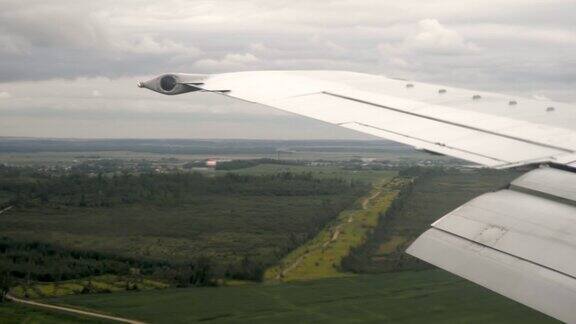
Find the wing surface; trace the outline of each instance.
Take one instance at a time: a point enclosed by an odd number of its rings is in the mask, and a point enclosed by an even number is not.
[[[576,109],[566,104],[525,99],[507,96],[391,79],[379,76],[348,72],[328,71],[265,71],[231,73],[208,76],[200,87],[207,90],[226,90],[225,95],[287,111],[383,138],[495,168],[504,168],[527,164],[550,162],[562,164],[569,164],[576,160]]]

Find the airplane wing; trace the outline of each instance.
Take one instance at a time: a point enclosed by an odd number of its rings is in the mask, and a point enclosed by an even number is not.
[[[196,91],[208,91],[301,115],[364,133],[410,145],[417,148],[452,156],[491,168],[507,168],[524,165],[547,165],[551,166],[532,171],[517,179],[506,189],[481,196],[460,207],[437,221],[408,248],[408,253],[566,322],[576,322],[576,239],[576,167],[576,108],[565,104],[387,78],[382,76],[340,71],[259,71],[208,75],[166,74],[138,85],[165,94],[177,94]]]

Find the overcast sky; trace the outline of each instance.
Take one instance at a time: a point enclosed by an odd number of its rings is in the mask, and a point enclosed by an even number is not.
[[[202,94],[191,94],[169,97],[136,88],[136,81],[166,72],[208,73],[262,69],[336,69],[380,74],[442,84],[528,96],[539,96],[567,102],[576,102],[576,0],[494,0],[472,1],[452,0],[402,1],[368,0],[246,0],[81,1],[75,0],[0,0],[0,136],[154,138],[268,138],[273,139],[366,138],[344,130],[275,111]]]

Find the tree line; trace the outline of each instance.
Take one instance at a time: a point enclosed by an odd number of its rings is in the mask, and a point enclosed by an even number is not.
[[[11,287],[18,285],[26,286],[36,282],[55,282],[68,280],[88,278],[101,275],[110,274],[125,277],[152,278],[169,284],[176,287],[195,287],[216,285],[219,279],[261,280],[264,268],[261,263],[255,262],[246,256],[239,262],[219,266],[211,257],[201,256],[192,261],[176,263],[148,260],[138,260],[90,251],[83,251],[67,249],[44,243],[19,241],[0,236],[0,300],[2,300]],[[91,287],[85,287],[86,292],[91,292]]]
[[[34,175],[31,180],[23,181],[4,177],[0,185],[0,191],[11,194],[14,198],[6,204],[28,207],[43,205],[56,205],[80,207],[111,207],[122,204],[133,204],[137,203],[170,206],[186,203],[198,195],[209,194],[284,196],[331,195],[350,189],[362,189],[364,185],[358,182],[345,181],[341,179],[320,179],[313,177],[311,173],[301,173],[283,172],[269,175],[243,175],[228,173],[222,176],[209,177],[199,173],[181,173],[159,174],[155,173],[108,175],[100,174],[93,176],[86,174],[72,174],[53,177],[42,175]]]

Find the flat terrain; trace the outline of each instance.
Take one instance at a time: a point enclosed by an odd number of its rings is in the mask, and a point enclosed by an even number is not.
[[[111,323],[113,322],[93,319],[89,317],[79,316],[61,313],[59,312],[51,311],[10,303],[0,303],[0,323],[5,324],[40,323],[43,324],[57,324],[80,323]]]
[[[490,292],[480,287],[440,270],[393,273],[280,284],[254,285],[234,287],[177,289],[148,292],[76,296],[47,300],[51,302],[72,305],[153,323],[188,323],[192,322],[231,323],[241,322],[258,323],[292,323],[297,322],[320,323],[339,323],[352,322],[377,323],[555,323],[551,319],[510,300]]]
[[[478,194],[500,187],[516,176],[515,172],[436,170],[422,174],[403,175],[417,178],[409,192],[394,200],[394,213],[387,212],[394,190],[367,193],[355,205],[355,209],[345,211],[318,232],[314,239],[300,241],[300,246],[283,260],[288,267],[300,258],[303,250],[306,256],[283,276],[289,283],[245,284],[238,286],[234,280],[227,281],[225,287],[207,287],[155,290],[132,292],[80,295],[44,299],[50,303],[63,304],[153,323],[184,323],[201,321],[266,323],[311,322],[318,323],[359,321],[363,322],[418,323],[544,323],[553,321],[541,314],[441,270],[413,271],[409,269],[432,269],[429,265],[409,261],[403,251],[406,245],[441,215]],[[271,204],[278,197],[236,196],[209,201],[205,213],[188,213],[189,206],[171,207],[171,213],[159,207],[119,206],[95,212],[102,209],[69,207],[75,212],[66,217],[58,216],[58,211],[40,211],[33,217],[24,210],[0,215],[0,219],[12,224],[1,231],[22,234],[22,229],[37,225],[31,233],[68,244],[71,235],[60,231],[73,229],[80,234],[70,241],[80,247],[106,249],[119,245],[119,251],[129,251],[133,256],[170,255],[176,258],[192,253],[197,247],[220,248],[212,251],[256,251],[263,255],[272,250],[268,242],[277,242],[280,234],[288,241],[297,239],[283,231],[307,225],[318,198],[310,197],[309,203],[301,196],[283,196],[284,205]],[[239,171],[246,175],[261,174],[276,174],[281,171],[311,172],[315,177],[326,179],[337,177],[349,180],[371,179],[378,188],[377,178],[385,185],[396,173],[387,171],[347,171],[331,167],[317,167],[261,165]],[[244,206],[257,206],[263,202],[270,208],[254,214],[260,220],[278,212],[282,215],[264,228],[260,221],[227,216],[218,221],[220,212],[233,209],[242,215]],[[210,232],[210,226],[228,228],[226,240],[210,240],[182,241],[181,245],[165,244],[197,230],[218,237],[218,231]],[[349,272],[344,275],[334,263],[352,247],[364,241],[366,231],[374,232],[363,245],[352,250],[353,260],[344,267],[345,271],[383,273],[376,275],[354,275]],[[31,287],[32,291],[46,292],[35,297],[54,295],[54,291],[63,292],[78,283],[87,284],[78,279],[57,285],[47,284]],[[32,309],[29,315],[19,305],[0,309],[0,321],[6,316],[59,316]],[[164,233],[165,237],[151,241],[140,233]],[[263,237],[259,246],[244,238]],[[293,218],[294,208],[302,208],[298,218]],[[119,286],[119,280],[111,280],[106,286]],[[12,315],[11,307],[19,307],[19,315]],[[246,250],[238,250],[238,246],[248,243]],[[338,278],[303,281],[299,279],[327,278]],[[220,259],[228,254],[215,254]],[[272,272],[267,278],[278,276]],[[59,233],[50,237],[53,230]]]
[[[502,187],[519,174],[512,171],[463,170],[426,168],[404,169],[409,165],[439,165],[419,162],[422,158],[458,166],[449,159],[395,147],[380,147],[380,143],[341,143],[272,143],[197,141],[192,143],[111,141],[91,142],[28,141],[23,151],[11,140],[0,144],[0,164],[38,166],[37,171],[4,169],[6,178],[0,178],[0,205],[15,207],[0,214],[0,270],[7,268],[18,286],[11,293],[43,301],[153,323],[215,322],[220,323],[288,323],[301,322],[324,323],[546,323],[554,320],[462,279],[407,256],[404,249],[437,218],[479,194]],[[84,318],[9,303],[0,305],[0,323],[64,323],[87,322]],[[279,154],[283,160],[335,160],[304,163],[273,161],[230,171],[212,169],[202,175],[191,172],[207,158],[276,158]],[[401,163],[366,163],[371,156]],[[266,268],[265,283],[256,283]],[[394,179],[409,180],[393,186]],[[43,151],[50,146],[60,152]],[[221,287],[206,287],[218,283]]]
[[[50,166],[71,165],[92,159],[111,159],[156,161],[170,159],[178,159],[177,163],[206,158],[240,159],[276,158],[280,155],[283,160],[348,160],[354,158],[373,158],[397,161],[426,159],[444,161],[452,160],[448,157],[427,154],[396,143],[382,140],[364,141],[340,141],[336,140],[304,141],[226,140],[169,140],[124,140],[120,139],[96,140],[62,139],[0,138],[0,162],[12,165],[37,165]]]
[[[238,153],[234,154],[218,153],[193,153],[189,154],[167,153],[138,152],[128,151],[91,151],[90,150],[77,152],[29,152],[25,153],[13,152],[0,152],[0,163],[23,166],[35,166],[39,165],[52,166],[57,166],[65,163],[70,165],[89,160],[100,159],[143,160],[147,160],[158,161],[172,158],[180,160],[179,164],[190,161],[210,158],[225,159],[255,159],[266,158],[275,159],[279,156],[276,152],[266,153]],[[320,159],[334,161],[344,161],[356,158],[361,158],[381,159],[395,161],[414,161],[426,159],[441,161],[449,161],[453,160],[447,157],[431,155],[427,153],[404,149],[397,151],[393,150],[380,152],[367,153],[345,152],[324,152],[304,151],[285,153],[280,155],[283,160],[315,160]]]

